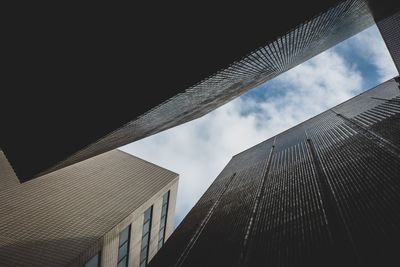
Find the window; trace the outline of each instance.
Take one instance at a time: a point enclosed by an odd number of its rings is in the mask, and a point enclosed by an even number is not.
[[[130,235],[130,231],[131,227],[130,225],[127,227],[120,233],[119,237],[119,241],[118,260],[118,267],[127,267],[128,265],[129,245]]]
[[[99,267],[100,265],[100,252],[99,252],[88,261],[86,262],[85,267]]]
[[[144,214],[143,229],[141,245],[140,262],[140,267],[143,267],[147,265],[148,254],[149,250],[149,243],[150,237],[152,216],[152,212],[153,206],[150,207],[150,208],[146,210]]]
[[[169,199],[170,191],[168,191],[168,192],[164,194],[162,204],[161,213],[160,226],[159,235],[158,246],[158,250],[163,246],[165,239],[165,232],[167,216],[168,211]]]

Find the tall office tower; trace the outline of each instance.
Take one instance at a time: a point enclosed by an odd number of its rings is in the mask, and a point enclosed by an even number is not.
[[[386,18],[379,21],[377,25],[389,51],[397,68],[400,74],[400,11]]]
[[[163,266],[381,266],[399,266],[400,216],[400,86],[397,80],[392,79],[253,147],[234,156],[209,188],[177,228],[166,244],[150,263],[150,267]]]
[[[173,230],[175,206],[178,182],[177,174],[118,150],[114,150],[81,162],[22,184],[11,184],[12,169],[0,174],[0,267],[26,266],[31,267],[64,266],[105,267],[112,266],[125,267],[146,266],[148,262],[162,246]],[[7,162],[2,161],[0,165],[4,170],[8,170]],[[7,188],[1,187],[3,181],[7,182]]]
[[[273,1],[269,8],[259,7],[251,3],[230,3],[220,9],[214,2],[208,5],[203,2],[196,4],[174,6],[170,3],[160,4],[155,9],[153,3],[144,1],[135,5],[135,14],[129,13],[127,20],[117,12],[91,12],[90,15],[99,14],[99,18],[88,19],[87,14],[64,17],[56,12],[46,12],[53,16],[47,19],[36,14],[28,23],[23,23],[7,41],[11,42],[12,60],[6,70],[11,70],[12,86],[2,90],[0,145],[20,180],[26,181],[202,116],[256,86],[280,74],[376,23],[384,34],[385,41],[392,43],[391,34],[398,35],[393,24],[393,15],[400,10],[400,1],[386,0],[352,0],[294,1]],[[21,24],[12,23],[14,27]]]

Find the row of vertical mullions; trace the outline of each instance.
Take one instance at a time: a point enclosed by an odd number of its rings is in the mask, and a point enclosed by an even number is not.
[[[194,245],[212,216],[216,208],[219,204],[225,192],[236,175],[235,171],[230,177],[223,187],[218,193],[218,196],[213,203],[205,217],[200,224],[200,226],[196,229],[194,234],[184,248],[176,262],[175,266],[179,267],[183,265],[183,263],[186,259],[190,252],[190,251]]]
[[[240,256],[240,261],[242,267],[244,265],[246,261],[248,245],[249,237],[252,233],[254,225],[256,215],[259,208],[260,200],[265,190],[266,182],[267,177],[270,169],[272,156],[275,148],[276,137],[275,137],[267,159],[266,158],[266,163],[263,172],[264,174],[260,182],[254,202],[254,204],[252,212],[250,216],[250,218],[246,227],[246,230],[243,242],[242,252]]]
[[[397,175],[396,168],[389,168],[386,166],[397,166],[395,159],[388,151],[386,147],[381,145],[360,132],[360,129],[349,123],[350,127],[354,128],[358,135],[347,140],[343,139],[335,144],[335,139],[330,137],[335,132],[329,132],[315,136],[314,139],[322,162],[326,167],[328,177],[337,198],[338,206],[342,214],[343,219],[347,226],[348,231],[352,238],[353,246],[358,248],[359,254],[365,242],[363,241],[364,232],[361,236],[359,227],[368,227],[368,229],[384,229],[385,225],[396,225],[389,220],[382,207],[387,207],[390,202],[396,203],[396,198],[398,197],[392,183],[396,181]],[[347,150],[339,149],[335,151],[328,148],[334,144],[338,147],[347,147]],[[357,198],[353,198],[353,201],[348,201],[350,196],[357,194]],[[380,190],[386,187],[386,191],[383,195]],[[328,143],[330,146],[322,146],[323,143]],[[379,220],[371,220],[371,218],[379,218]],[[379,234],[374,237],[379,239]],[[371,230],[370,234],[375,234]],[[335,168],[332,166],[340,166]]]

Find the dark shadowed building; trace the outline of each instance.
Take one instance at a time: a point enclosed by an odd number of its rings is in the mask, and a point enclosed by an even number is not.
[[[369,266],[399,266],[400,216],[400,83],[392,79],[249,149],[234,156],[202,197],[177,228],[166,244],[150,263],[150,267],[167,266]]]
[[[15,22],[13,26],[18,28],[7,41],[12,47],[12,61],[6,70],[12,70],[12,86],[2,91],[0,145],[20,180],[26,181],[202,116],[259,84],[271,79],[370,26],[376,21],[387,44],[397,48],[391,51],[398,67],[398,13],[400,2],[391,0],[359,0],[287,1],[274,1],[270,8],[259,7],[249,3],[231,3],[227,6],[209,5],[203,3],[174,6],[170,3],[155,5],[144,2],[137,4],[127,18],[110,10],[106,13],[98,12],[99,18],[89,18],[85,12],[80,15],[64,17],[57,12],[46,13],[50,18],[37,16],[28,23]]]
[[[45,267],[50,266],[59,267],[64,266],[105,267],[111,266],[126,267],[143,267],[158,251],[172,232],[173,228],[178,180],[178,174],[172,172],[121,151],[113,150],[22,184],[18,183],[16,178],[8,168],[0,154],[0,179],[0,267]],[[9,182],[14,179],[15,183]]]

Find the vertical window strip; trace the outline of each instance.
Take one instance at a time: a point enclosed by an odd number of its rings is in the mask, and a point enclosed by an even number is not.
[[[120,231],[119,240],[118,259],[118,263],[117,266],[120,267],[127,267],[128,265],[129,248],[130,238],[131,225],[127,226],[121,233]]]
[[[144,214],[143,229],[142,239],[141,244],[140,263],[140,267],[143,267],[147,265],[147,262],[149,250],[149,245],[151,233],[152,213],[153,206],[150,207],[150,208],[146,210]]]
[[[162,247],[165,241],[165,234],[167,219],[168,210],[169,202],[170,191],[169,191],[164,194],[163,199],[161,211],[160,227],[159,234],[158,247],[158,251]]]

